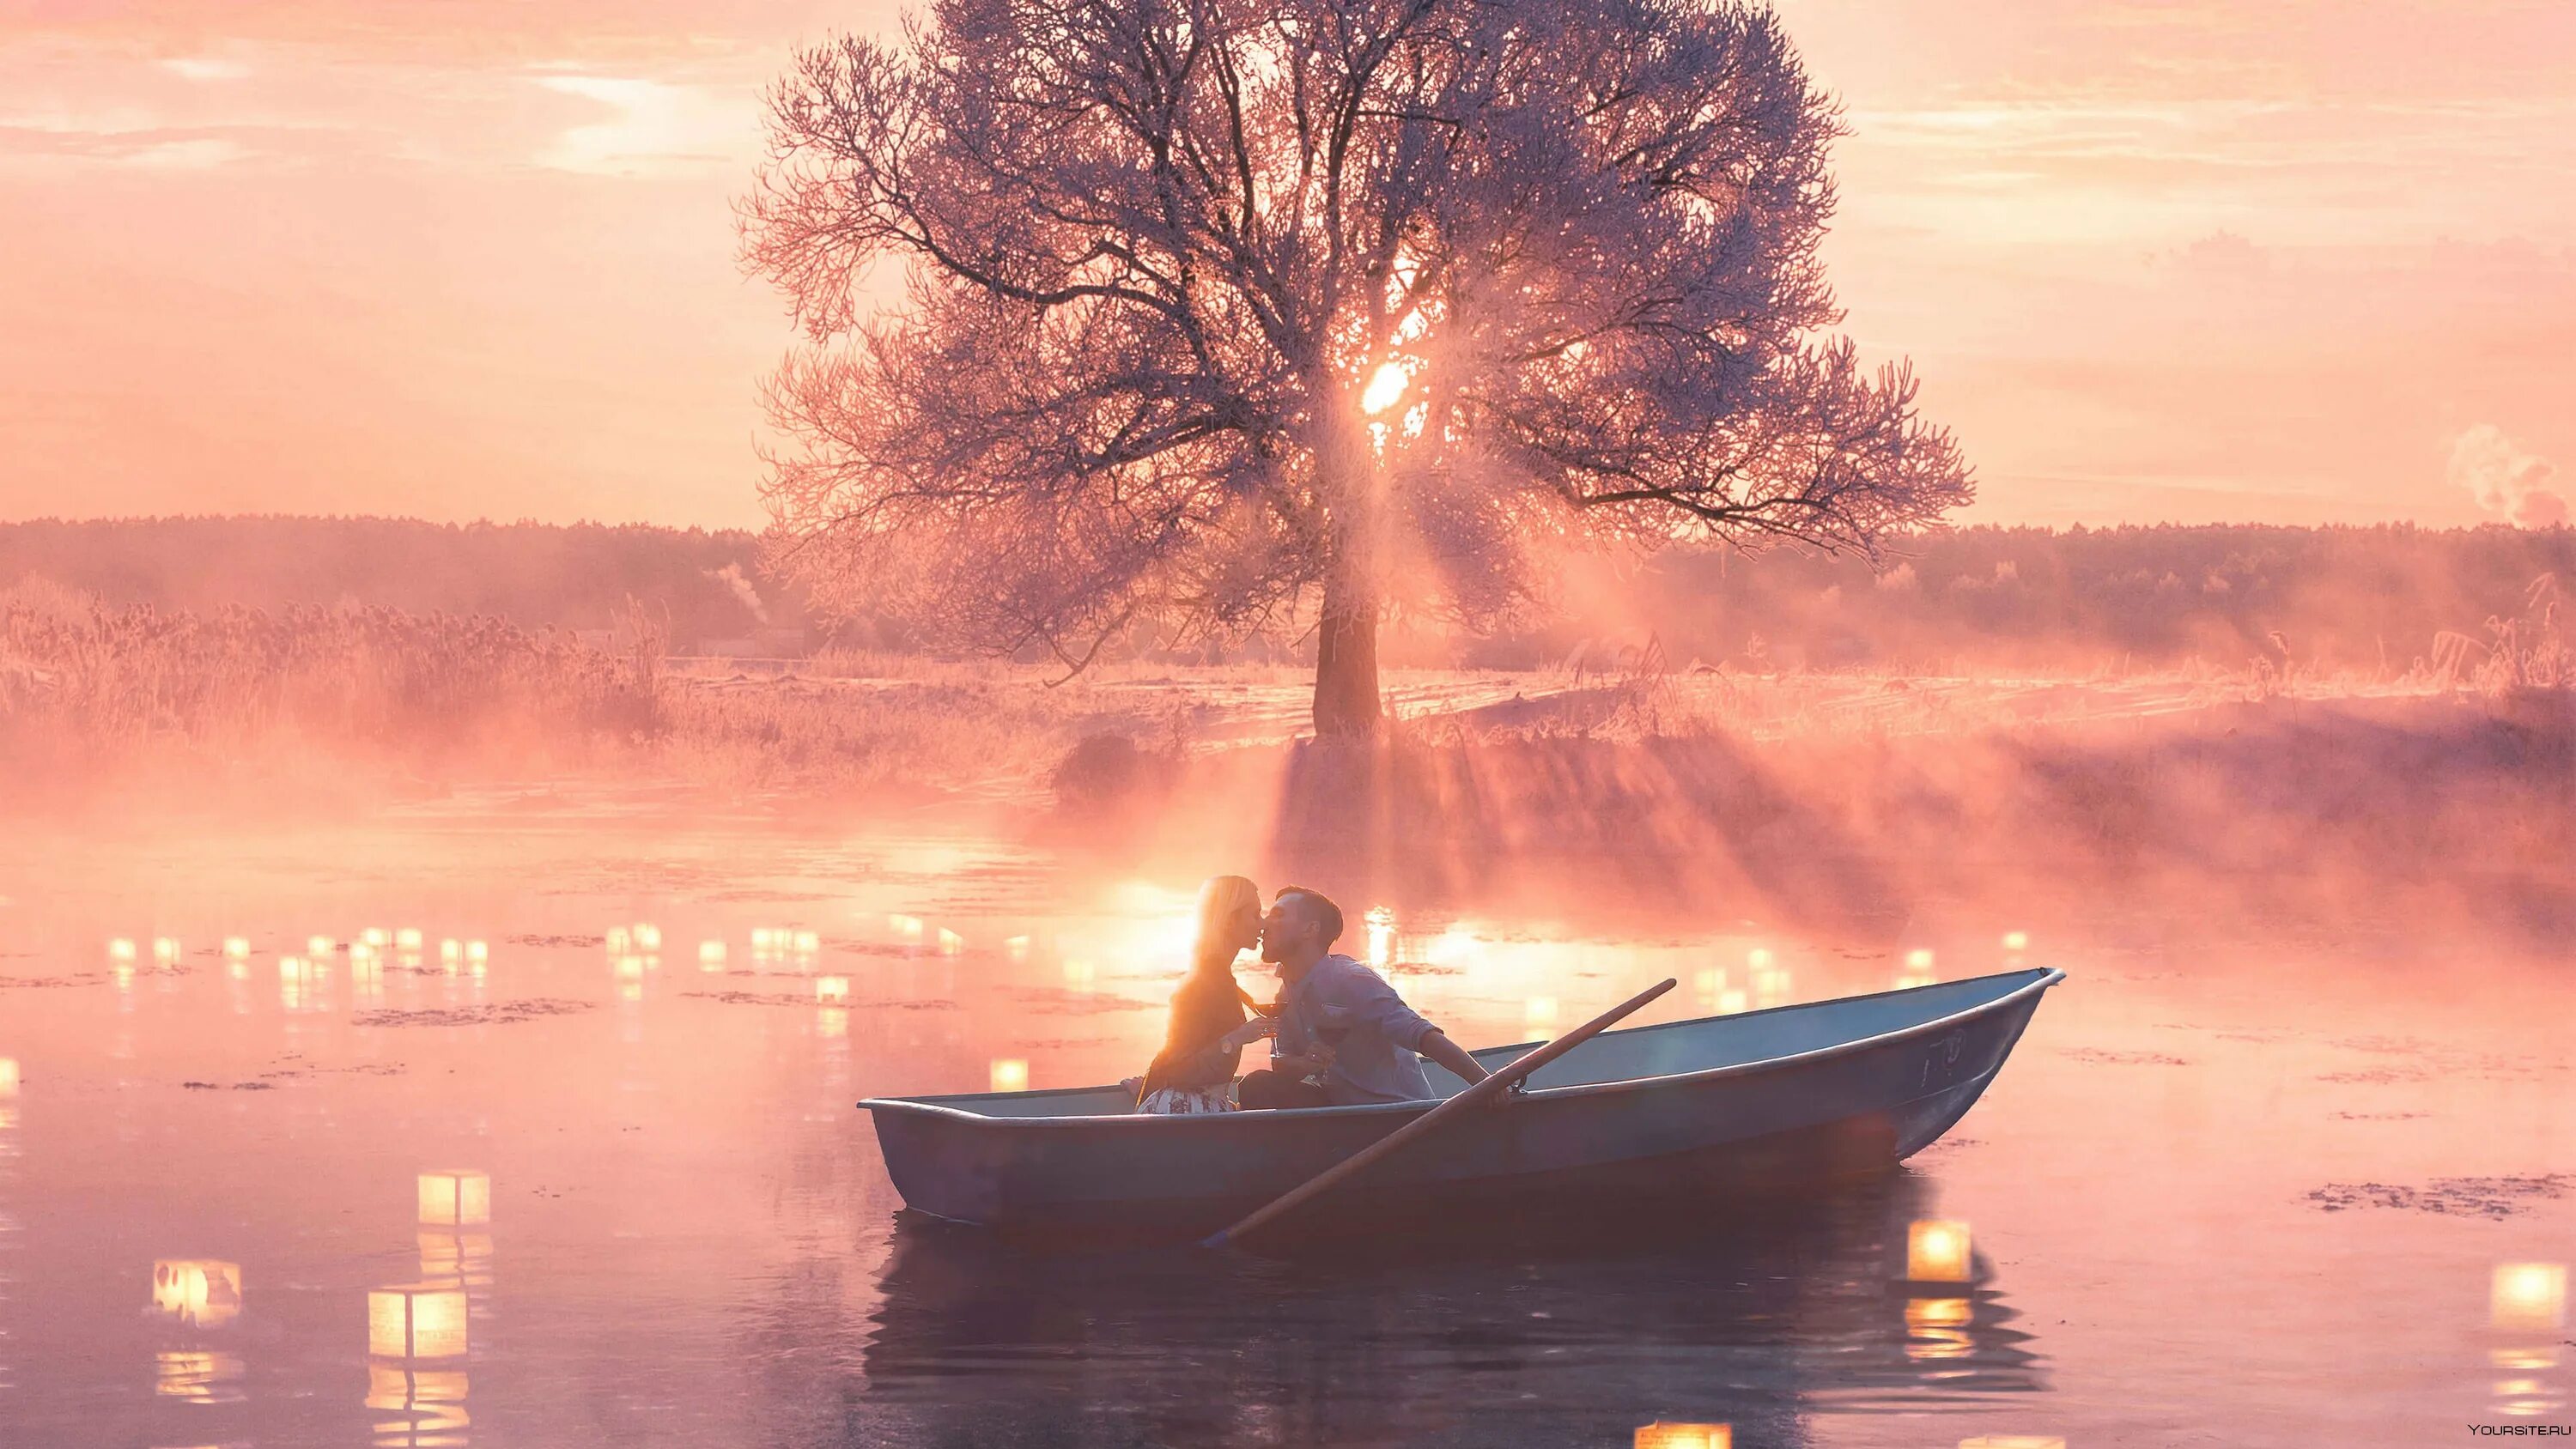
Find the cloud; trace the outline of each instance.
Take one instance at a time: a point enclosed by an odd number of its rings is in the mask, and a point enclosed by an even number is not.
[[[565,129],[538,157],[541,164],[566,171],[621,175],[749,164],[759,142],[758,109],[750,94],[723,95],[700,87],[641,78],[578,74],[554,74],[538,77],[536,83],[548,90],[593,102],[611,111],[609,118]]]
[[[2551,485],[2557,471],[2551,462],[2526,451],[2495,425],[2479,423],[2465,430],[2453,440],[2448,469],[2449,482],[2470,491],[2483,511],[2528,529],[2567,524],[2571,513],[2566,498]]]

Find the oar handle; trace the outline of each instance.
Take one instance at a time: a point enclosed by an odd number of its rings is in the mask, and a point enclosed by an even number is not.
[[[1301,1205],[1465,1111],[1505,1093],[1527,1076],[1676,987],[1676,979],[1667,978],[1556,1040],[1542,1044],[1385,1137],[1364,1148],[1225,1229],[1204,1240],[1202,1246],[1217,1247],[1243,1237]]]

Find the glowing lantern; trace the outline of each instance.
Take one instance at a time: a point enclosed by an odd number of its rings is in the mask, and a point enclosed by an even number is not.
[[[1726,987],[1726,973],[1721,969],[1706,969],[1698,972],[1695,977],[1695,988],[1698,1000],[1704,1010],[1716,1011],[1721,995]]]
[[[453,938],[443,938],[439,944],[439,958],[443,965],[452,967],[461,963],[463,958],[462,942]]]
[[[482,964],[488,961],[489,955],[488,944],[482,940],[470,940],[465,943],[466,958],[470,963]]]
[[[156,964],[166,966],[175,964],[180,960],[182,953],[181,943],[177,938],[164,936],[155,938],[153,942],[153,953]]]
[[[1720,1014],[1736,1014],[1747,1010],[1749,1005],[1745,991],[1738,989],[1730,989],[1721,991],[1717,1009]]]
[[[772,929],[767,927],[754,927],[750,933],[751,943],[755,951],[765,951],[771,949],[774,936]]]
[[[632,946],[629,930],[623,926],[616,926],[609,929],[606,933],[604,942],[608,955],[619,956],[629,954]]]
[[[937,932],[937,946],[940,954],[954,956],[962,953],[965,947],[965,940],[958,932],[945,928],[940,928]]]
[[[312,973],[309,963],[301,958],[282,955],[278,960],[278,969],[281,983],[301,985],[309,981]]]
[[[427,1360],[460,1357],[467,1353],[467,1296],[460,1287],[413,1283],[368,1291],[369,1352],[372,1357],[399,1360]]]
[[[129,963],[136,959],[136,949],[134,941],[127,938],[114,938],[108,942],[108,955],[111,961]]]
[[[727,957],[726,943],[720,940],[707,940],[700,943],[698,949],[698,959],[703,969],[718,969],[725,965]]]
[[[1366,916],[1366,958],[1370,963],[1382,966],[1390,964],[1395,953],[1395,916],[1390,907],[1378,906],[1370,909]]]
[[[475,1226],[490,1223],[490,1180],[486,1172],[474,1170],[439,1170],[420,1173],[417,1185],[420,1222],[448,1226]]]
[[[223,953],[228,959],[238,961],[247,959],[250,954],[250,942],[244,937],[227,937],[223,944]]]
[[[422,948],[424,940],[423,932],[417,928],[399,928],[395,933],[394,945],[401,951],[417,951]]]
[[[641,923],[634,926],[631,933],[633,941],[639,950],[648,953],[657,952],[660,948],[662,937],[658,926],[647,923]]]
[[[194,1327],[220,1328],[237,1318],[242,1308],[241,1271],[237,1264],[211,1260],[158,1260],[153,1267],[151,1308],[164,1317]]]
[[[1525,1033],[1532,1038],[1550,1035],[1554,1032],[1558,1013],[1558,1003],[1554,997],[1540,996],[1528,998],[1525,1004]]]
[[[1031,947],[1031,938],[1025,935],[1009,937],[1005,942],[1006,955],[1013,963],[1021,963],[1027,961]]]
[[[1908,952],[1905,963],[1907,970],[1917,972],[1928,972],[1934,967],[1935,955],[1930,949],[1918,948]]]
[[[1062,969],[1067,989],[1079,992],[1094,991],[1096,982],[1096,967],[1088,959],[1072,958],[1063,962]]]
[[[1028,1087],[1029,1071],[1027,1061],[1020,1059],[994,1059],[990,1066],[990,1090],[997,1093],[1026,1091]]]
[[[13,1058],[0,1057],[0,1098],[16,1096],[19,1090],[20,1078],[19,1063]]]
[[[2521,1333],[2554,1333],[2566,1322],[2567,1271],[2564,1263],[2529,1262],[2500,1264],[2493,1269],[2491,1292],[2491,1324],[2497,1331]]]
[[[329,954],[336,948],[332,938],[315,934],[307,939],[308,955],[317,957]]]
[[[2029,944],[2029,935],[2025,932],[2017,930],[2005,933],[2002,939],[2002,946],[2007,952],[2018,953],[2025,951]]]
[[[362,931],[360,938],[367,946],[380,949],[391,944],[389,933],[383,928],[372,927]]]
[[[1732,1449],[1731,1425],[1726,1424],[1656,1422],[1636,1429],[1633,1441],[1634,1449]]]
[[[847,1036],[849,1011],[841,1007],[828,1006],[818,1009],[818,1028],[820,1035],[829,1038],[841,1038]]]
[[[909,942],[919,942],[924,938],[926,924],[919,918],[907,915],[894,914],[888,916],[888,928],[891,933]]]
[[[846,977],[828,976],[817,979],[815,983],[816,997],[819,1004],[828,1005],[846,1004],[849,996],[849,983]]]
[[[353,964],[361,965],[375,961],[378,953],[376,947],[362,941],[351,944],[348,950],[349,957]]]
[[[1965,1282],[1970,1280],[1972,1267],[1971,1236],[1968,1223],[1956,1220],[1916,1220],[1909,1225],[1907,1279],[1919,1282]]]
[[[1905,1351],[1908,1357],[1919,1361],[1965,1357],[1974,1350],[1967,1329],[1972,1317],[1972,1306],[1966,1298],[1909,1298],[1904,1314],[1909,1336]]]
[[[1748,952],[1747,963],[1750,970],[1756,973],[1764,972],[1770,970],[1774,963],[1774,954],[1769,948],[1753,948]]]
[[[798,931],[793,934],[793,950],[800,955],[813,955],[819,948],[819,934],[812,931]]]

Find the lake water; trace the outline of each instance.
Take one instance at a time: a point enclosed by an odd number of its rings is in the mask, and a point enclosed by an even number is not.
[[[1168,1251],[1039,1256],[898,1216],[860,1096],[1106,1082],[1142,1067],[1186,941],[1189,879],[1138,878],[994,841],[886,834],[850,839],[608,811],[431,814],[349,829],[117,840],[20,833],[1,852],[0,1175],[0,1445],[1633,1445],[1645,1423],[1730,1424],[1734,1446],[1860,1446],[2418,1443],[2488,1425],[2567,1423],[2575,1380],[2560,1266],[2576,1256],[2576,978],[2564,959],[2393,922],[2328,929],[2217,925],[2182,907],[2099,910],[2029,892],[2026,917],[1925,905],[1859,939],[1808,938],[1733,919],[1655,919],[1651,931],[1516,916],[1501,902],[1384,902],[1362,941],[1418,1006],[1472,1045],[1545,1036],[1668,974],[1683,983],[1648,1019],[1735,1010],[2039,963],[2066,969],[1998,1083],[1950,1137],[1886,1181],[1819,1201],[1737,1211],[1653,1240],[1385,1245],[1291,1263]],[[1967,1223],[1977,1280],[1952,1292],[1901,1284],[1911,1223]]]

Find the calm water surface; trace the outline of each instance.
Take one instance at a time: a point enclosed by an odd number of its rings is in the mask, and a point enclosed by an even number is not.
[[[2014,952],[1993,909],[1924,908],[1859,940],[1813,938],[1728,919],[1630,929],[1515,917],[1507,905],[1390,903],[1362,942],[1417,1004],[1472,1045],[1544,1036],[1667,974],[1684,986],[1654,1016],[1696,1016],[2039,963],[2068,971],[1988,1097],[1946,1141],[1878,1185],[1762,1211],[1712,1204],[1708,1223],[1654,1238],[1394,1245],[1290,1263],[1139,1251],[1041,1257],[898,1215],[859,1096],[1105,1082],[1142,1067],[1186,941],[1189,880],[1108,877],[1010,844],[896,836],[828,840],[609,814],[466,819],[184,843],[17,838],[0,858],[0,1445],[1630,1445],[1649,1421],[1731,1424],[1735,1446],[1945,1446],[2022,1435],[2080,1445],[2422,1442],[2479,1423],[2566,1423],[2572,1372],[2560,1266],[2576,1255],[2576,1087],[2563,1042],[2576,1000],[2569,963],[2417,931],[2222,931],[2180,909],[2073,912]],[[1977,1281],[1952,1291],[1905,1287],[1908,1225],[1929,1218],[1969,1224]]]

